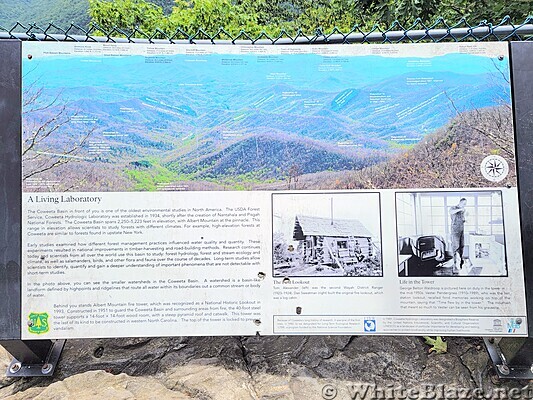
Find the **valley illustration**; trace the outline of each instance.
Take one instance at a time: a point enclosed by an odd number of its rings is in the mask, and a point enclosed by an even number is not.
[[[257,46],[189,46],[183,49],[176,45],[157,46],[89,44],[72,45],[65,50],[65,44],[24,42],[23,80],[23,191],[55,191],[255,190],[438,187],[491,186],[479,173],[480,162],[487,154],[499,154],[507,159],[511,170],[506,182],[515,184],[513,134],[507,54],[468,54],[457,45],[435,55],[409,54],[416,45],[401,45],[399,53],[390,55],[382,45],[374,55],[355,46],[288,47],[281,50]]]

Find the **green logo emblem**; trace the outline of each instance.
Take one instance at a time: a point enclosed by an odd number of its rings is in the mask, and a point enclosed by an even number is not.
[[[36,334],[40,334],[45,333],[49,331],[48,317],[49,317],[48,313],[30,313],[28,320],[28,329],[30,333]]]

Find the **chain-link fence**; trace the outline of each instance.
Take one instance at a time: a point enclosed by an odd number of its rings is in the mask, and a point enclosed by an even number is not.
[[[264,32],[254,37],[243,30],[234,36],[221,27],[215,33],[201,30],[189,34],[178,27],[171,35],[159,29],[149,33],[137,28],[128,32],[117,27],[107,30],[92,22],[87,28],[72,24],[65,28],[52,23],[42,26],[34,23],[26,25],[17,22],[13,27],[7,28],[0,26],[0,39],[10,39],[44,41],[107,42],[128,43],[234,44],[238,45],[253,44],[261,45],[272,44],[314,44],[337,43],[390,43],[413,42],[434,42],[449,41],[453,42],[472,41],[522,41],[533,40],[533,15],[518,24],[514,24],[508,16],[496,24],[484,21],[472,26],[464,18],[452,24],[441,18],[428,26],[418,19],[411,25],[405,28],[398,20],[385,29],[377,25],[366,32],[356,25],[348,32],[343,32],[336,28],[329,33],[317,28],[313,33],[298,32],[292,35],[284,30],[276,36],[270,36]]]

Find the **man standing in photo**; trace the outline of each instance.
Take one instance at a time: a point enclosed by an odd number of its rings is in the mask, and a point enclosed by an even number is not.
[[[450,208],[451,224],[451,249],[454,261],[453,272],[454,274],[458,274],[459,270],[462,269],[464,262],[463,254],[464,244],[464,233],[465,213],[465,209],[467,201],[465,198],[461,198],[458,204]],[[457,252],[459,256],[459,268],[457,266]]]

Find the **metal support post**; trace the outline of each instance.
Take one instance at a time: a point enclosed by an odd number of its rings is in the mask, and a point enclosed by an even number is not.
[[[66,340],[10,340],[6,341],[0,341],[0,345],[6,349],[14,358],[9,365],[5,376],[12,377],[27,377],[52,376],[54,372],[58,362]]]
[[[499,377],[503,379],[512,379],[529,380],[533,379],[533,338],[519,337],[521,338],[505,337],[503,338],[484,338],[485,345]]]

